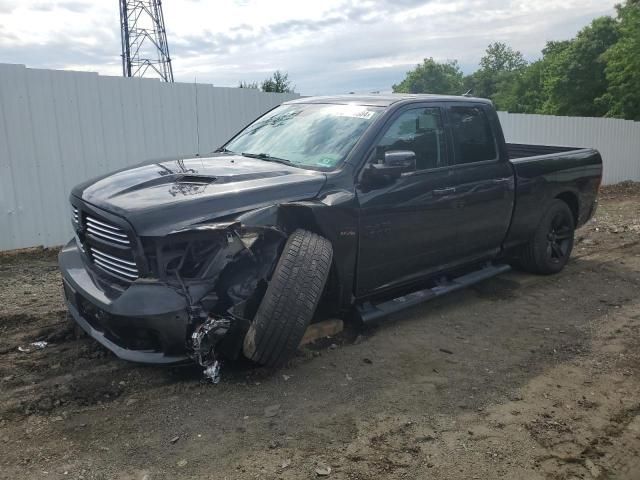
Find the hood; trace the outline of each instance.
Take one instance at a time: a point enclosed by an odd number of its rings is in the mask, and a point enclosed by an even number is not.
[[[94,206],[125,218],[129,221],[139,236],[159,236],[179,228],[240,212],[273,204],[312,198],[317,195],[327,178],[322,172],[297,168],[281,164],[229,154],[220,154],[207,157],[188,158],[158,162],[149,162],[90,180],[74,188],[73,195]]]

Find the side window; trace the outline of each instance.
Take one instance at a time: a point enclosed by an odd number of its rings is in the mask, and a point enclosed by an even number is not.
[[[385,151],[404,150],[413,151],[416,155],[416,169],[421,170],[435,168],[446,165],[445,144],[440,108],[422,108],[409,110],[401,114],[392,124],[377,144]]]
[[[455,106],[450,108],[449,113],[454,145],[454,155],[456,164],[465,164],[489,160],[493,160],[497,158],[497,153],[495,141],[488,119],[482,108],[476,107],[459,107]]]

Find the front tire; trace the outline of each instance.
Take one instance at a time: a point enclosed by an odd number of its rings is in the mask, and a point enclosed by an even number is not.
[[[280,257],[266,291],[244,340],[243,352],[246,357],[260,364],[272,367],[281,366],[294,354],[313,316],[323,292],[330,270],[332,258],[332,246],[328,240],[314,233],[303,230],[296,230],[289,238]]]
[[[556,198],[551,204],[542,219],[532,239],[523,249],[519,259],[522,266],[525,270],[533,273],[546,275],[560,272],[568,262],[574,243],[575,222],[572,211],[566,203]]]

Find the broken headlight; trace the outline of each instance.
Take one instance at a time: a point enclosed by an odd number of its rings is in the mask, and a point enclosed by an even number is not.
[[[158,242],[155,255],[159,277],[173,277],[177,275],[183,279],[206,279],[216,276],[227,263],[241,251],[248,247],[252,240],[250,235],[243,235],[227,224],[220,226],[216,225],[202,226],[187,230],[172,233]]]
[[[174,274],[178,272],[182,278],[195,278],[206,277],[205,270],[209,260],[219,252],[222,247],[220,241],[216,239],[205,239],[201,240],[194,240],[182,242],[165,246],[162,250],[159,260],[160,260],[159,270],[168,275]]]

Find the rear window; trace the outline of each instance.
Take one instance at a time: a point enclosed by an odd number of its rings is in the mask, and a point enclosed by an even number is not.
[[[453,137],[454,145],[454,155],[456,164],[465,164],[497,159],[497,151],[494,137],[487,116],[481,107],[457,107],[455,106],[450,108],[449,114]]]

